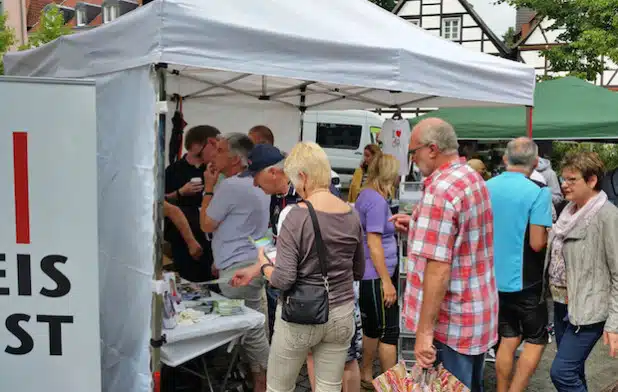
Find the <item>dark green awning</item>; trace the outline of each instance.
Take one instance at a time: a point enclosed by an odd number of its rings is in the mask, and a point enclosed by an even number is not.
[[[567,77],[538,83],[535,92],[533,119],[533,138],[538,139],[570,140],[583,139],[618,139],[618,94],[574,77]],[[492,140],[509,139],[527,135],[526,124],[526,107],[476,107],[474,108],[447,108],[438,110],[410,120],[412,126],[422,119],[428,117],[440,117],[453,125],[460,139],[488,139]]]

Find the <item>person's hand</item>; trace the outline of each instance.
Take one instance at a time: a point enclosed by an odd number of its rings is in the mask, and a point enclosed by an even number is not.
[[[416,362],[420,367],[425,369],[432,368],[436,360],[437,351],[433,344],[434,337],[433,332],[429,333],[418,333],[418,330],[415,339],[414,353]]]
[[[186,183],[178,190],[178,191],[181,196],[189,196],[197,194],[202,192],[203,188],[202,184],[198,183],[193,183],[190,181]]]
[[[212,190],[216,184],[219,177],[219,172],[213,163],[209,163],[203,175],[204,181],[204,188],[208,191],[212,191]]]
[[[218,278],[219,276],[219,272],[214,263],[213,263],[211,268],[211,272],[213,276],[213,277]]]
[[[409,228],[409,225],[411,220],[411,216],[407,214],[395,214],[388,220],[393,223],[397,231],[403,232],[407,232]]]
[[[609,346],[609,353],[610,357],[615,358],[618,356],[618,333],[604,331],[603,336],[604,345]]]
[[[232,287],[236,287],[247,286],[252,280],[260,275],[260,267],[259,263],[254,264],[248,267],[237,270],[229,283]]]
[[[194,260],[198,260],[202,255],[203,254],[203,250],[199,242],[195,241],[191,241],[191,242],[187,244],[189,252],[189,253]]]
[[[397,302],[397,292],[390,278],[382,280],[383,300],[386,307],[390,307]]]

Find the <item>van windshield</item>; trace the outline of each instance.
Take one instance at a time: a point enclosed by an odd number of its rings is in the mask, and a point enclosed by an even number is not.
[[[360,148],[360,145],[362,133],[362,125],[327,123],[317,123],[316,143],[318,144],[323,148],[356,150]]]

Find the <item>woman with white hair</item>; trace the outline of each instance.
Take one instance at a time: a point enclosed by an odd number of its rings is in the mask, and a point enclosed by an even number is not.
[[[276,264],[272,263],[261,251],[256,265],[237,271],[232,281],[232,285],[243,285],[260,273],[275,287],[281,289],[283,293],[279,300],[268,367],[267,382],[268,391],[276,392],[293,390],[299,373],[309,353],[313,354],[316,378],[316,391],[340,392],[348,349],[355,331],[354,308],[355,298],[353,282],[362,278],[365,266],[361,224],[358,216],[352,208],[329,191],[330,181],[330,166],[325,152],[315,143],[302,142],[294,147],[285,161],[284,171],[304,201],[291,209],[282,224],[277,241]]]

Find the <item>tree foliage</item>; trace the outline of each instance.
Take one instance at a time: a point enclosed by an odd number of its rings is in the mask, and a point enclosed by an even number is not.
[[[609,59],[618,64],[618,0],[499,0],[502,2],[506,2],[518,8],[527,7],[535,10],[540,14],[556,22],[548,30],[565,29],[558,35],[558,42],[564,45],[550,47],[544,52],[554,72],[567,72],[571,75],[579,77],[593,82],[604,69],[603,59]]]
[[[588,143],[574,142],[554,142],[551,157],[552,165],[556,170],[560,169],[562,161],[566,155],[572,152],[589,151],[596,152],[604,163],[608,171],[618,168],[618,145],[614,144]]]
[[[396,4],[396,0],[369,0],[374,4],[378,5],[389,12],[393,10]]]
[[[509,49],[514,47],[515,41],[515,37],[516,33],[514,28],[513,27],[509,27],[509,28],[504,34],[502,38],[504,43]]]
[[[65,24],[64,16],[57,6],[52,5],[42,12],[38,25],[33,32],[30,33],[27,45],[23,45],[18,49],[23,50],[38,47],[54,40],[64,35],[72,34],[72,29]]]
[[[15,43],[15,33],[13,29],[6,24],[7,20],[7,13],[3,14],[0,14],[0,75],[4,74],[3,56]]]

